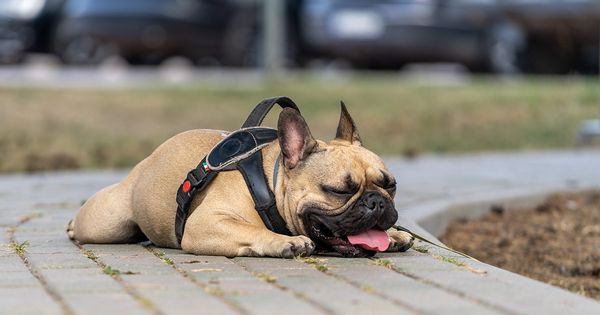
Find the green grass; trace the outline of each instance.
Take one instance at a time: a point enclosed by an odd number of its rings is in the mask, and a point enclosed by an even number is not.
[[[327,265],[327,259],[324,259],[312,257],[306,257],[298,256],[294,258],[296,259],[296,260],[304,263],[312,265],[316,270],[323,272],[329,271],[329,267]]]
[[[378,258],[376,259],[372,259],[369,261],[369,265],[370,264],[378,266],[381,266],[389,269],[393,269],[394,268],[394,264],[391,260],[387,259],[382,259]]]
[[[26,253],[26,250],[29,245],[29,241],[25,241],[20,243],[16,242],[12,242],[11,241],[10,246],[17,255],[22,256]]]
[[[85,256],[89,259],[93,261],[97,261],[98,259],[98,258],[94,252],[93,251],[93,250],[88,249],[84,249],[83,252]]]
[[[255,275],[255,276],[263,281],[267,282],[268,283],[275,283],[277,282],[277,278],[268,273],[264,272],[258,272],[253,274]]]
[[[426,85],[396,76],[365,76],[340,79],[299,76],[293,78],[242,86],[203,86],[180,88],[159,88],[108,90],[75,90],[0,88],[0,151],[4,155],[0,161],[0,172],[36,171],[49,169],[80,168],[129,167],[141,160],[166,139],[182,131],[198,128],[237,129],[255,104],[265,97],[276,95],[288,95],[298,103],[315,136],[324,139],[333,138],[339,114],[339,101],[344,100],[356,122],[365,146],[380,154],[392,155],[429,152],[462,152],[573,147],[577,128],[581,120],[599,117],[599,91],[597,81],[590,79],[531,78],[508,81],[477,78],[463,85]],[[275,126],[277,110],[267,118],[267,125]]]
[[[111,266],[106,266],[103,268],[103,272],[108,275],[111,276],[117,276],[121,273],[120,270],[112,268]]]
[[[434,255],[434,257],[440,260],[448,263],[453,264],[459,267],[463,267],[467,265],[463,262],[462,262],[455,258],[446,256],[438,255]]]
[[[423,245],[424,246],[418,245],[414,245],[413,244],[412,249],[418,252],[423,253],[425,254],[429,252],[429,251],[428,247]]]
[[[170,258],[163,252],[153,250],[154,255],[160,259],[165,263],[172,266],[174,265],[174,261]]]

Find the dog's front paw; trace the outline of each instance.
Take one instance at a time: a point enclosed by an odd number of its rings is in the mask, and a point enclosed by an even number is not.
[[[273,241],[269,246],[271,250],[272,256],[280,257],[285,258],[292,258],[296,256],[310,256],[313,252],[315,248],[315,244],[312,240],[305,236],[295,236],[291,237],[279,238]]]
[[[402,252],[406,251],[412,247],[414,241],[414,237],[409,233],[403,231],[387,230],[391,242],[386,252]]]

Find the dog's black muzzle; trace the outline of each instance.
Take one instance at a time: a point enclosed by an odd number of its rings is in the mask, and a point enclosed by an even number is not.
[[[358,257],[370,256],[375,253],[355,246],[354,246],[347,241],[347,236],[357,234],[373,228],[386,230],[394,225],[398,218],[398,214],[391,200],[374,191],[367,191],[362,195],[360,199],[343,212],[337,215],[328,215],[327,212],[316,208],[309,208],[304,212],[303,221],[309,235],[308,236],[316,242],[318,246],[328,250],[334,250],[345,256]]]

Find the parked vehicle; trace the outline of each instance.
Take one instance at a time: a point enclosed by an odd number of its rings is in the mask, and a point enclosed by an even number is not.
[[[577,71],[587,73],[598,73],[600,28],[600,0],[504,0],[503,5],[504,12],[523,29],[527,32],[527,45],[524,63],[524,70],[528,72],[541,73],[565,73],[571,71]]]
[[[243,53],[231,53],[230,45],[234,42],[244,41],[249,31],[244,29],[253,27],[254,12],[242,5],[234,5],[231,1],[219,0],[67,0],[61,20],[56,29],[53,46],[55,53],[67,64],[97,64],[112,56],[118,55],[135,64],[155,64],[171,56],[184,56],[195,62],[208,63],[242,64]]]
[[[48,52],[49,43],[53,34],[52,32],[64,0],[0,0],[0,64],[6,64],[17,63],[23,60],[27,52]]]
[[[342,58],[350,61],[353,65],[370,68],[397,68],[409,62],[454,62],[463,64],[472,69],[506,73],[519,71],[519,57],[525,44],[523,31],[503,15],[495,1],[440,0],[306,0],[300,15],[303,43],[314,57]]]

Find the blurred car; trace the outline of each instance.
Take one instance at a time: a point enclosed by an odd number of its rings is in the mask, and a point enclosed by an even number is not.
[[[245,57],[242,52],[235,54],[229,48],[233,42],[244,42],[251,32],[244,29],[252,28],[255,22],[253,12],[242,5],[238,5],[226,0],[67,0],[62,13],[62,17],[56,28],[53,46],[55,52],[66,64],[97,64],[113,56],[120,56],[134,64],[156,64],[171,56],[182,56],[199,63],[216,63],[235,64]]]
[[[0,64],[6,64],[17,63],[23,60],[26,53],[31,51],[42,52],[48,52],[48,47],[57,18],[64,0],[0,0]]]
[[[596,0],[504,0],[503,8],[507,15],[527,32],[527,45],[524,65],[526,72],[543,73],[565,73],[573,70],[588,73],[598,73],[600,26],[600,1]]]
[[[314,57],[342,58],[359,67],[374,68],[398,68],[409,62],[451,62],[460,63],[474,70],[506,73],[518,71],[521,53],[525,44],[525,36],[522,30],[503,15],[495,1],[489,0],[306,0],[301,8],[300,17],[303,47]]]

